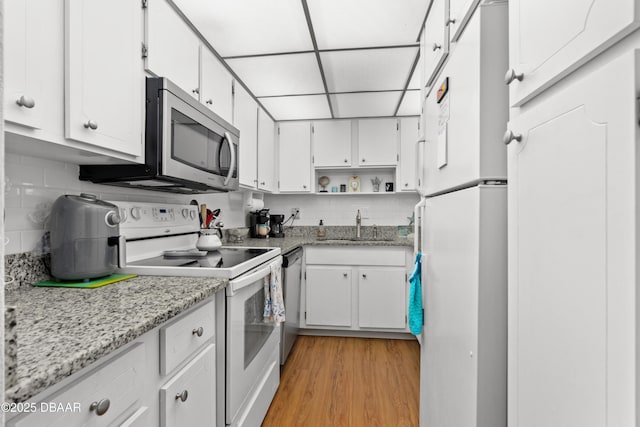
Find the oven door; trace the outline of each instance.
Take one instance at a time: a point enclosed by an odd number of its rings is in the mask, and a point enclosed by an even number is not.
[[[163,90],[162,102],[163,108],[162,140],[163,144],[163,175],[171,176],[197,182],[201,182],[212,187],[229,190],[237,190],[239,185],[238,170],[238,137],[225,127],[222,121],[217,121],[218,117],[207,110],[207,114],[189,103],[197,101],[180,99],[168,90]]]
[[[277,364],[278,352],[280,337],[280,326],[273,323],[265,322],[263,316],[265,295],[264,290],[264,278],[270,275],[270,269],[273,262],[257,268],[249,273],[232,280],[227,287],[226,380],[226,424],[232,424],[240,414],[247,411],[247,405],[251,405],[252,397],[261,391],[256,389],[265,383],[264,378],[269,374],[271,365]],[[274,262],[281,263],[280,257]]]

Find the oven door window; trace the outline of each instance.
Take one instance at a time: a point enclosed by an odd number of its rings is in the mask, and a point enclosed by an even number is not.
[[[244,368],[246,369],[260,351],[264,344],[271,334],[275,327],[273,323],[266,323],[263,316],[264,310],[265,296],[264,289],[262,286],[258,291],[251,296],[245,301],[244,321]]]
[[[234,142],[229,141],[223,136],[211,130],[194,120],[172,108],[171,113],[171,157],[176,161],[213,174],[226,176],[231,166],[231,153],[229,144]],[[235,171],[233,177],[238,177]]]

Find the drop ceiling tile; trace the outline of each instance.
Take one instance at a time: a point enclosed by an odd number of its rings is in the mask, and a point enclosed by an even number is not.
[[[405,95],[400,105],[397,115],[401,116],[408,115],[420,115],[421,106],[420,103],[420,89],[416,90],[408,90]]]
[[[222,57],[232,56],[312,50],[313,48],[303,8],[300,0],[281,0],[275,1],[253,0],[218,0],[214,1],[194,0],[172,0],[176,4]]]
[[[259,98],[259,100],[267,111],[271,114],[276,121],[285,120],[331,118],[331,114],[329,108],[326,95],[310,95],[308,96],[292,96],[265,98]]]
[[[321,52],[321,59],[324,70],[329,92],[341,92],[387,90],[400,90],[404,89],[412,65],[419,48],[403,48],[376,49]]]
[[[326,49],[399,45],[416,43],[430,0],[375,0],[307,0],[314,31],[319,49]]]
[[[311,53],[301,54],[278,55],[231,59],[227,60],[228,64],[253,93],[257,97],[279,95],[312,94],[325,93],[315,54]]]
[[[335,118],[364,117],[393,116],[398,103],[401,91],[393,91],[391,92],[379,92],[336,94],[330,95]]]

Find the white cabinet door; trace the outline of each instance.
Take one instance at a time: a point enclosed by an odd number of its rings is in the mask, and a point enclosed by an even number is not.
[[[364,328],[403,329],[406,325],[406,306],[407,302],[405,280],[405,272],[403,268],[364,268],[360,267],[358,273],[358,311],[359,327]]]
[[[215,395],[216,391],[215,372],[215,344],[207,347],[191,361],[166,384],[160,390],[160,427],[201,426],[215,426],[216,414]]]
[[[510,100],[512,106],[520,106],[633,31],[639,26],[640,8],[636,0],[620,0],[613,3],[609,0],[593,0],[589,1],[575,0],[559,2],[552,0],[511,0],[509,4],[509,23],[510,67],[522,80],[514,80],[510,85]]]
[[[458,40],[464,30],[467,23],[475,11],[476,8],[480,2],[480,0],[450,0],[450,9],[449,18],[445,24],[449,26],[450,43]]]
[[[56,67],[56,63],[48,63],[44,66],[42,57],[46,49],[51,49],[47,42],[55,28],[51,23],[57,16],[49,9],[54,2],[44,0],[6,0],[5,5],[5,15],[4,53],[6,60],[4,64],[4,116],[6,120],[33,128],[42,128],[43,114],[53,109],[60,100],[45,98],[46,92],[42,86],[55,84],[62,85],[55,78],[49,67]],[[56,53],[62,58],[64,52],[60,51]]]
[[[140,5],[127,0],[103,2],[87,2],[80,0],[66,0],[65,99],[65,137],[75,140],[136,156],[142,155],[142,95],[144,90],[143,79],[140,67],[140,41],[142,14]]]
[[[148,51],[145,63],[146,70],[157,76],[167,78],[197,99],[199,99],[199,54],[200,40],[168,3],[167,0],[148,0],[146,22],[146,46]]]
[[[275,123],[265,112],[262,108],[258,108],[258,153],[257,170],[258,178],[258,189],[270,192],[275,191],[275,166],[276,162],[275,147]]]
[[[545,426],[628,426],[636,424],[639,398],[637,386],[638,358],[638,245],[638,143],[637,102],[640,55],[637,50],[628,52],[588,73],[582,70],[561,88],[550,91],[548,98],[532,100],[510,124],[509,129],[522,138],[511,142],[508,150],[509,174],[509,425],[522,427]]]
[[[404,191],[416,191],[417,145],[420,131],[419,127],[420,119],[419,117],[400,118],[400,161],[398,187],[397,190]]]
[[[397,119],[366,119],[358,121],[358,164],[361,166],[388,166],[397,165],[399,156],[398,125]]]
[[[501,142],[508,117],[508,89],[503,85],[501,67],[507,64],[507,3],[503,2],[480,7],[469,22],[436,83],[439,90],[432,91],[426,101],[425,150],[426,181],[425,186],[426,193],[430,194],[483,180],[506,180],[506,149]],[[438,93],[448,82],[448,92],[438,101]]]
[[[306,324],[317,326],[351,326],[352,321],[351,302],[352,289],[351,280],[351,266],[307,266],[306,271]]]
[[[449,0],[433,0],[423,31],[424,35],[424,40],[422,43],[423,79],[423,86],[431,86],[439,70],[448,56],[449,50],[449,27],[444,24],[448,21],[449,15]]]
[[[234,114],[234,126],[240,130],[240,155],[239,160],[240,184],[252,188],[257,188],[258,179],[257,176],[257,169],[258,147],[257,143],[258,121],[258,106],[256,102],[244,88],[238,84],[235,91]]]
[[[313,161],[314,167],[344,167],[351,166],[351,120],[326,120],[312,123]]]
[[[310,122],[285,122],[279,124],[279,190],[282,192],[311,192],[311,173],[310,126]]]
[[[200,101],[225,120],[232,124],[233,102],[233,78],[227,69],[223,66],[215,55],[206,46],[200,45]]]

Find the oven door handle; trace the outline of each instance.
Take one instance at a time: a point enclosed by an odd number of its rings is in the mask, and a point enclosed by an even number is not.
[[[227,289],[227,296],[232,296],[240,290],[245,287],[252,284],[258,280],[267,276],[271,273],[271,265],[281,265],[282,261],[281,256],[277,256],[279,257],[274,261],[257,268],[257,269],[250,273],[231,280]]]
[[[226,140],[229,145],[230,153],[231,154],[229,171],[224,181],[223,185],[226,186],[228,185],[235,171],[236,159],[236,154],[235,147],[233,141],[229,132],[224,132],[224,140]]]

